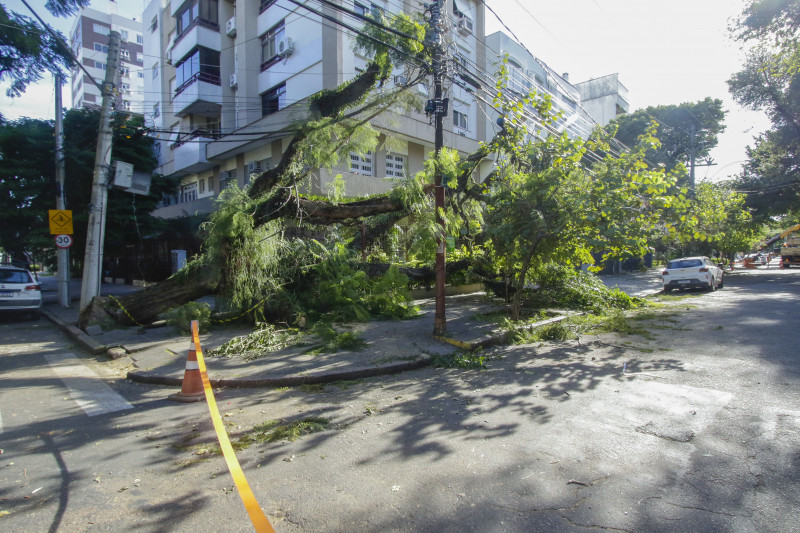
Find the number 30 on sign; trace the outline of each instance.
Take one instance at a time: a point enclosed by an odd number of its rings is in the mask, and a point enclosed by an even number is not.
[[[55,236],[55,242],[58,248],[68,248],[72,245],[73,241],[72,237],[70,235],[63,234]]]

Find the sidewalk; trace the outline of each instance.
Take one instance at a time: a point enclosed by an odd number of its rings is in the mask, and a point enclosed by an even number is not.
[[[253,331],[250,327],[213,328],[200,336],[210,380],[214,387],[277,387],[355,379],[401,372],[429,365],[431,356],[451,354],[470,344],[489,343],[502,333],[497,326],[480,315],[499,309],[487,301],[481,293],[446,297],[447,339],[435,339],[432,334],[436,302],[432,299],[417,300],[422,316],[403,321],[374,321],[350,326],[367,344],[359,351],[348,350],[314,355],[307,353],[309,346],[294,346],[270,353],[252,362],[239,358],[209,357],[207,352],[236,337]],[[181,336],[168,326],[153,328],[130,327],[103,331],[99,327],[90,328],[91,335],[75,327],[78,317],[78,302],[74,300],[70,308],[62,308],[47,283],[43,283],[45,292],[43,314],[60,327],[85,351],[95,354],[105,353],[112,357],[129,357],[136,369],[128,373],[128,378],[138,382],[181,387],[190,339],[188,335]],[[652,271],[600,277],[608,286],[617,287],[634,296],[644,296],[661,290],[660,272]],[[133,287],[103,284],[100,295],[128,293],[139,289]]]

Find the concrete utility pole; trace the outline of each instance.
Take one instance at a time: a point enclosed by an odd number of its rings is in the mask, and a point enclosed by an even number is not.
[[[112,30],[109,35],[108,56],[102,94],[102,103],[93,179],[83,271],[80,307],[81,311],[90,304],[93,298],[99,295],[102,278],[102,267],[106,208],[112,146],[112,129],[111,125],[116,89],[116,81],[119,75],[120,45],[120,33]]]
[[[62,97],[62,81],[60,73],[55,73],[55,140],[56,144],[55,157],[55,175],[57,188],[56,205],[56,210],[65,210],[65,165],[63,145],[63,120]],[[69,307],[70,303],[69,284],[70,279],[69,248],[57,248],[58,288],[59,302],[62,307]]]
[[[443,119],[447,111],[447,100],[443,98],[444,54],[442,40],[442,23],[443,19],[441,11],[446,0],[437,0],[430,6],[432,35],[433,59],[434,100],[426,107],[433,110],[435,129],[435,157],[437,161],[443,146]],[[435,200],[436,218],[441,228],[440,234],[437,238],[437,249],[435,261],[435,270],[436,282],[434,336],[440,336],[446,333],[445,293],[446,271],[446,235],[445,222],[441,213],[445,206],[445,191],[441,169],[437,163],[435,174]]]

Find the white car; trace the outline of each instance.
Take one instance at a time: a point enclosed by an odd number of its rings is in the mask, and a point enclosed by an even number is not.
[[[42,297],[41,286],[35,276],[26,269],[8,265],[0,265],[0,312],[27,312],[38,318],[42,304]]]
[[[665,293],[680,289],[699,288],[713,291],[724,286],[724,272],[707,257],[702,256],[675,259],[668,262],[666,269],[662,272],[663,280],[663,288]]]

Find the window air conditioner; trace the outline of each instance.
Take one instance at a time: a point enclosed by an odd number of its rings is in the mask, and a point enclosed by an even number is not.
[[[236,27],[235,18],[233,17],[227,21],[226,24],[225,28],[226,34],[230,37],[235,37],[236,35]]]
[[[277,54],[281,57],[287,57],[292,54],[294,47],[292,39],[287,37],[278,41],[276,46]]]
[[[471,19],[464,17],[458,21],[457,25],[459,33],[466,35],[473,33],[473,23]]]
[[[229,84],[230,88],[237,88],[238,86],[237,74],[233,73],[232,75],[231,73],[229,80]]]

